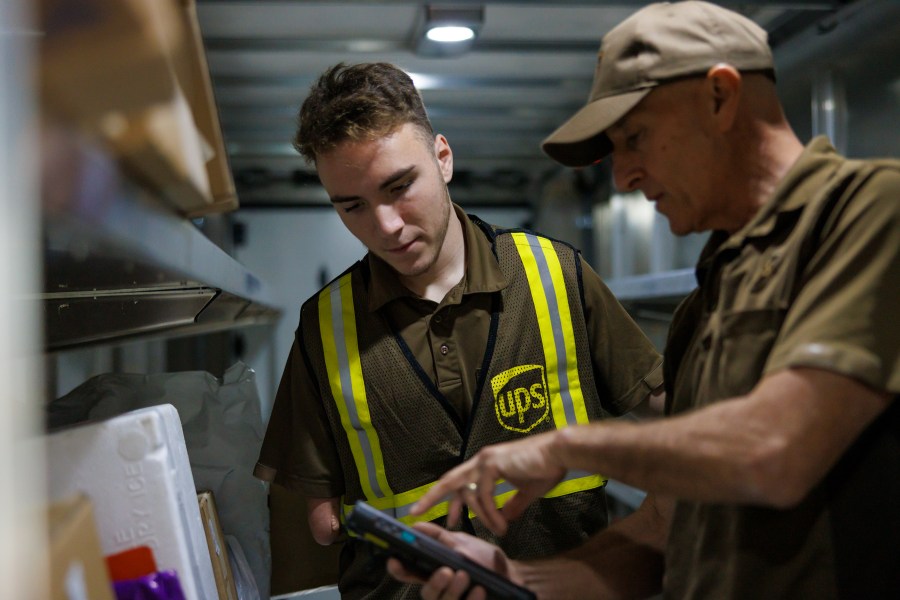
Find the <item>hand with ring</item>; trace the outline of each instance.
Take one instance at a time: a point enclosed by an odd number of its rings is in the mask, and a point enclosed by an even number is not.
[[[449,496],[449,504],[447,522],[450,528],[457,524],[464,504],[475,513],[489,529],[500,536],[506,532],[508,521],[519,517],[531,502],[540,497],[556,485],[565,475],[567,467],[562,464],[554,451],[554,442],[559,432],[555,431],[527,437],[521,440],[485,447],[469,460],[444,474],[438,482],[412,507],[412,514],[418,515]],[[496,506],[494,495],[496,483],[504,479],[517,488],[517,493],[504,505],[502,513]]]

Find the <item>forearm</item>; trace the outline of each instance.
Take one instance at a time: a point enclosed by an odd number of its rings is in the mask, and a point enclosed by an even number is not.
[[[607,561],[608,568],[600,568],[595,561],[581,560],[567,556],[521,564],[517,567],[524,580],[524,586],[535,592],[539,599],[568,599],[579,600],[585,597],[585,590],[589,590],[592,596],[606,599],[650,597],[660,592],[664,565],[662,554],[644,548],[621,544],[597,556]]]
[[[334,497],[332,498],[307,498],[308,523],[313,537],[317,543],[327,546],[341,539],[340,508],[340,498]]]
[[[721,402],[687,414],[649,423],[605,423],[561,430],[556,434],[550,450],[558,464],[600,473],[638,488],[664,495],[706,502],[739,502],[784,506],[797,502],[821,478],[859,434],[889,403],[888,397],[844,377],[809,369],[783,372],[768,378],[750,395]]]
[[[610,423],[565,429],[556,434],[552,450],[560,464],[571,468],[595,472],[638,488],[663,494],[703,501],[732,501],[745,499],[749,493],[748,480],[740,473],[748,471],[736,463],[742,457],[748,457],[763,440],[764,432],[754,433],[744,428],[736,432],[711,413],[710,420],[717,422],[718,426],[707,426],[706,419],[677,417],[650,423]],[[733,411],[715,408],[714,413]]]
[[[671,505],[667,502],[661,507],[650,496],[636,512],[594,536],[584,544],[557,557],[520,563],[515,567],[528,588],[534,590],[540,598],[583,598],[586,590],[591,590],[591,595],[604,598],[624,598],[647,597],[660,592],[663,572],[663,550],[668,530]]]

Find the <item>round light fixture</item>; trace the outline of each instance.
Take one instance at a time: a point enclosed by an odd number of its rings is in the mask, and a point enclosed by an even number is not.
[[[469,40],[473,38],[475,34],[471,28],[462,26],[437,26],[428,30],[426,35],[428,39],[437,42],[459,42]]]

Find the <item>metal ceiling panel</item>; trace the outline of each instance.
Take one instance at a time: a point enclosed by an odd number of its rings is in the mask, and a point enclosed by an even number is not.
[[[198,13],[228,151],[242,206],[271,201],[305,203],[327,201],[315,187],[315,177],[291,147],[299,107],[318,74],[337,62],[389,61],[410,72],[419,86],[435,128],[450,140],[460,181],[474,176],[489,183],[491,173],[519,171],[522,187],[514,188],[506,180],[497,193],[484,191],[491,186],[481,185],[478,199],[507,196],[520,202],[529,183],[560,168],[540,151],[540,141],[585,103],[588,95],[601,36],[646,2],[638,0],[607,2],[596,0],[436,1],[433,5],[484,6],[484,22],[471,51],[455,58],[435,58],[416,55],[412,38],[428,2],[398,1],[198,0]],[[782,2],[721,2],[745,13],[777,36],[785,37],[850,1],[796,1]],[[454,198],[464,203],[468,196],[454,187]]]

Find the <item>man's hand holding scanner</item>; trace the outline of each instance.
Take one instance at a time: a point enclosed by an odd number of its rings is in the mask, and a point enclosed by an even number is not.
[[[483,600],[487,598],[485,590],[478,585],[469,590],[472,581],[466,571],[442,567],[436,570],[425,580],[419,572],[406,568],[401,561],[395,558],[389,558],[387,565],[389,574],[400,581],[423,584],[421,595],[425,600],[435,600],[439,598],[465,598],[469,600]],[[419,522],[413,526],[416,530],[429,536],[464,555],[471,560],[488,568],[518,585],[523,585],[523,579],[512,563],[500,549],[493,545],[468,534],[448,531],[440,526],[427,522]]]

